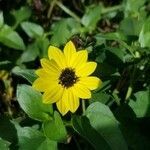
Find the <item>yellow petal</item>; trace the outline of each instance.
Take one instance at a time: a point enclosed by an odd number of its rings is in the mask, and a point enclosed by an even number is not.
[[[66,103],[66,105],[71,112],[74,113],[77,109],[79,106],[79,99],[73,92],[72,88],[68,88],[70,89],[65,89],[65,91],[63,97],[65,99]]]
[[[84,99],[88,99],[91,98],[91,93],[89,89],[85,86],[81,84],[77,83],[72,87],[72,88],[75,95],[80,98]]]
[[[48,83],[50,82],[41,78],[37,78],[32,85],[33,88],[41,92],[43,92],[48,88],[49,88],[50,83]]]
[[[56,73],[60,72],[60,69],[56,62],[53,60],[49,60],[44,58],[40,60],[41,64],[41,65],[45,70],[49,72]]]
[[[73,92],[72,97],[72,99],[69,99],[70,103],[70,111],[73,113],[78,109],[79,105],[79,99]]]
[[[81,66],[85,63],[86,63],[88,56],[87,50],[80,50],[82,51],[78,51],[74,56],[74,59],[72,65],[73,68],[77,68]]]
[[[56,105],[59,111],[62,115],[64,115],[70,110],[66,107],[65,103],[65,99],[63,99],[59,100],[57,103],[56,101]]]
[[[66,58],[68,68],[69,66],[70,68],[70,64],[73,63],[71,61],[73,60],[74,56],[75,52],[76,54],[76,49],[73,43],[73,42],[70,41],[65,45],[64,50],[64,54]]]
[[[62,98],[63,90],[63,88],[59,85],[55,85],[54,87],[54,84],[52,88],[51,86],[51,88],[46,90],[43,95],[43,103],[52,103],[56,102]]]
[[[35,74],[39,76],[39,77],[45,79],[43,78],[48,78],[53,75],[48,71],[44,70],[46,69],[41,68],[39,70],[38,68],[35,72]]]
[[[79,66],[76,70],[76,74],[78,77],[82,77],[87,76],[91,74],[95,71],[97,64],[98,63],[92,62],[88,62],[86,63],[80,67]]]
[[[38,69],[35,71],[35,74],[41,77],[41,76],[45,76],[46,75],[46,71],[42,68]]]
[[[57,63],[60,68],[65,68],[66,64],[65,56],[64,55],[61,50],[56,47],[52,46],[49,46],[48,51],[48,55],[49,59],[54,59],[56,63]]]
[[[91,76],[89,77],[81,77],[79,83],[85,85],[88,89],[92,90],[96,89],[100,86],[102,82],[99,78]]]

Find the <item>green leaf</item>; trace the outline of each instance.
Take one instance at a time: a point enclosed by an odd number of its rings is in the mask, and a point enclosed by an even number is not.
[[[31,87],[32,86],[24,85],[19,85],[17,88],[17,99],[22,109],[32,118],[36,120],[43,121],[49,120],[51,119],[50,114],[51,116],[53,112],[52,107],[52,106],[48,104],[44,104],[42,101],[42,95]]]
[[[25,20],[29,19],[29,18],[31,15],[31,9],[30,8],[25,6],[26,7],[22,7],[18,10],[14,10],[10,13],[15,17],[16,21],[17,25],[18,24]]]
[[[125,18],[120,24],[120,29],[119,27],[120,31],[122,31],[125,35],[130,36],[138,36],[140,32],[142,27],[143,21],[136,18],[132,18],[128,17],[129,18]]]
[[[52,25],[52,36],[50,42],[52,45],[59,46],[67,42],[67,41],[71,36],[75,34],[80,33],[81,28],[80,24],[73,19],[71,18],[67,18],[69,19],[63,19],[57,22]]]
[[[106,41],[108,40],[109,42],[109,40],[112,41],[116,41],[120,43],[121,44],[120,42],[123,41],[127,41],[127,38],[123,32],[117,31],[119,32],[114,32],[104,33],[106,34],[99,33],[95,35],[96,43],[97,46],[104,44],[107,45]],[[121,58],[122,58],[124,53],[126,52],[122,51],[122,49],[114,48],[113,49],[113,53],[115,53],[115,52],[117,53],[115,54],[119,53],[117,52],[116,51],[119,51],[120,51],[118,56],[120,56],[121,53]],[[100,55],[98,56],[101,57],[102,57],[101,54],[102,55],[102,51]],[[104,55],[103,57],[105,57],[105,52],[103,55]],[[110,52],[112,48],[111,46],[110,50]]]
[[[0,29],[2,27],[4,23],[3,12],[0,11]]]
[[[95,29],[98,22],[101,18],[101,9],[100,5],[93,5],[89,7],[87,7],[86,12],[82,18],[81,22],[82,22],[83,25],[87,28],[88,28],[88,29],[90,32],[94,30]]]
[[[111,150],[108,144],[103,138],[91,125],[87,117],[83,116],[84,117],[73,117],[72,124],[73,122],[73,126],[76,132],[77,132],[82,136],[92,145],[95,150],[101,150],[99,149],[107,150]]]
[[[109,108],[105,105],[101,103],[97,102],[93,103],[88,107],[86,111],[86,115],[89,119],[91,126],[104,138],[111,148],[113,150],[117,150],[119,149],[126,150],[128,149],[125,141],[121,132],[119,128],[119,124],[118,122],[113,115]]]
[[[13,48],[19,50],[24,50],[25,48],[25,47],[24,43],[22,39],[16,31],[13,31],[13,29],[7,25],[4,25],[0,30],[0,42],[5,45],[11,48]]]
[[[146,0],[126,0],[125,8],[125,12],[126,16],[131,15],[133,16],[134,14],[134,16],[137,15],[138,15],[140,7],[141,9],[144,4]]]
[[[1,138],[0,139],[0,150],[8,150],[9,148],[10,143],[9,142],[4,140]]]
[[[61,117],[58,112],[55,111],[54,114],[54,119],[46,122],[44,122],[43,127],[44,132],[45,134],[50,140],[54,140],[60,142],[65,142],[67,139],[67,133],[65,127],[61,118]]]
[[[48,38],[44,37],[39,37],[41,38],[36,39],[36,41],[31,44],[29,44],[26,51],[24,51],[19,60],[21,63],[26,62],[34,61],[39,55],[40,58],[47,57],[49,42]]]
[[[21,127],[16,123],[14,123],[17,130],[18,137],[19,143],[18,141],[19,149],[20,150],[56,150],[57,148],[57,143],[55,141],[51,141],[45,138],[45,136],[39,131],[38,130],[31,127]]]
[[[17,66],[13,68],[12,73],[13,73],[26,79],[27,80],[32,84],[34,82],[37,77],[37,76],[34,72],[36,71],[29,69],[21,69],[21,68]]]
[[[28,46],[26,52],[25,50],[23,54],[22,54],[20,59],[21,63],[26,62],[34,61],[39,54],[39,49],[37,43],[38,42],[35,42],[29,45]]]
[[[139,40],[141,47],[150,47],[150,18],[146,20],[142,27],[142,29],[139,35]]]
[[[133,110],[136,115],[136,117],[150,117],[150,91],[148,90],[146,91],[140,91],[136,93],[135,93],[134,97],[135,95],[135,99],[131,99],[129,103],[129,105]]]
[[[51,140],[50,141],[47,137],[39,146],[37,150],[57,150],[57,142]]]
[[[48,47],[50,43],[49,39],[45,37],[44,38],[42,37],[43,38],[38,38],[36,42],[39,50],[39,56],[40,58],[47,57],[48,53]]]
[[[126,41],[127,39],[125,35],[121,32],[117,31],[119,32],[111,32],[103,34],[100,33],[95,35],[95,37],[97,41],[98,44],[101,43],[102,38],[103,39],[108,40],[121,40]]]
[[[110,100],[110,95],[107,94],[103,92],[99,91],[100,92],[92,93],[92,99],[91,97],[90,102],[100,102],[106,104],[104,103],[108,102],[109,98]]]
[[[28,22],[25,22],[21,23],[22,30],[23,29],[26,33],[29,37],[33,38],[37,38],[43,36],[44,32],[44,29],[39,25],[34,23]]]

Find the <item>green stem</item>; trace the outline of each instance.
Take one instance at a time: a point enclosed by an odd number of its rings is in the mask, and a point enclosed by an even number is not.
[[[82,99],[82,109],[84,115],[86,109],[85,108],[85,100]]]
[[[47,31],[44,35],[44,37],[46,37],[50,35],[52,35],[52,31],[48,32]]]
[[[123,41],[119,40],[117,41],[128,50],[134,58],[136,58],[135,54],[133,52],[134,50],[128,45]]]
[[[136,66],[134,64],[133,68],[134,66],[133,71],[131,75],[130,84],[127,91],[126,95],[125,100],[128,100],[129,99],[131,95],[133,90],[134,78],[135,78]]]
[[[123,9],[123,5],[116,5],[118,6],[109,7],[102,9],[102,12],[100,13],[104,14],[109,13],[113,11],[122,10]]]
[[[125,100],[128,100],[132,93],[133,88],[131,87],[133,86],[129,86],[126,94]]]
[[[72,122],[70,121],[64,121],[64,125],[70,127],[72,127]]]
[[[56,3],[62,10],[75,19],[79,22],[81,22],[81,19],[73,12],[61,3],[62,2],[56,1]]]
[[[47,18],[49,19],[51,16],[52,12],[57,0],[53,0],[50,5],[49,10],[48,8]]]
[[[112,94],[114,99],[118,106],[119,104],[120,106],[120,100],[118,96],[119,92],[117,89],[114,89],[113,93]]]

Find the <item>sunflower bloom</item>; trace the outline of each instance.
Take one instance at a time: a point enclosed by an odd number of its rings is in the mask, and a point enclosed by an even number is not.
[[[43,92],[43,103],[56,103],[56,105],[61,114],[64,115],[69,111],[73,113],[76,111],[79,106],[79,99],[87,99],[91,98],[91,90],[98,88],[102,81],[98,78],[93,76],[88,76],[93,73],[96,68],[97,64],[94,62],[87,62],[88,56],[87,50],[81,50],[77,52],[75,47],[73,43],[70,41],[65,45],[63,53],[59,48],[53,46],[49,46],[48,51],[48,59],[45,58],[41,59],[41,64],[42,68],[38,69],[35,73],[39,76],[38,77],[33,84],[33,88],[41,92]]]

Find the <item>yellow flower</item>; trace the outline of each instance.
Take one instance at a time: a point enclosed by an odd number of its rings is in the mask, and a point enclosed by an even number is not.
[[[98,88],[102,81],[98,78],[93,76],[88,76],[93,73],[96,68],[97,64],[94,62],[87,62],[88,56],[87,50],[81,50],[77,52],[75,47],[73,43],[70,41],[65,45],[64,49],[64,53],[59,49],[51,45],[48,49],[48,55],[49,59],[44,59],[46,58],[41,59],[41,64],[42,68],[37,70],[36,73],[39,77],[40,78],[37,78],[33,84],[33,88],[41,92],[44,92],[43,97],[43,103],[56,103],[56,105],[58,109],[62,115],[65,115],[68,111],[75,112],[79,106],[79,98],[83,99],[87,99],[91,98],[91,90]]]

